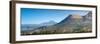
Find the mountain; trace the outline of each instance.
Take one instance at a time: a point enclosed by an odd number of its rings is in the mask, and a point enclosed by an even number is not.
[[[33,30],[35,28],[40,27],[40,25],[34,24],[22,24],[21,27],[21,31]]]
[[[92,30],[92,12],[91,11],[87,13],[87,14],[83,16],[76,14],[74,14],[70,15],[63,20],[59,23],[55,25],[57,27],[57,31],[61,33],[62,32],[70,33],[73,32],[71,33],[78,32],[91,32]]]
[[[48,21],[50,22],[46,22],[38,24],[22,24],[21,26],[22,30],[21,28],[22,31],[33,30],[36,28],[38,28],[44,26],[50,26],[56,24],[56,22],[54,21]]]
[[[22,35],[28,35],[41,34],[56,34],[60,33],[58,34],[65,33],[79,33],[92,32],[92,12],[91,11],[86,14],[87,15],[82,16],[78,14],[72,14],[67,17],[60,22],[58,23],[52,22],[54,21],[46,22],[48,23],[44,23],[42,24],[46,24],[46,25],[36,28],[35,29],[30,31],[26,33],[22,33]],[[51,24],[53,23],[51,22],[55,23],[54,24],[55,25],[45,26],[49,23],[50,24]]]
[[[92,20],[92,12],[91,11],[86,14],[88,15],[83,16],[84,20]]]
[[[86,29],[83,30],[91,31],[92,33],[92,12],[91,11],[86,14],[88,15],[83,16],[83,20],[82,24]]]
[[[82,21],[83,17],[77,14],[74,14],[70,15],[59,23],[55,25],[55,26],[59,28],[59,30],[58,28],[59,32],[73,32],[74,29],[77,28],[78,24],[79,26],[81,21]]]

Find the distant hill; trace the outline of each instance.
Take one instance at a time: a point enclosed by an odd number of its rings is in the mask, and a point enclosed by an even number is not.
[[[54,22],[54,25],[49,26],[45,26],[47,25],[48,24],[53,24],[51,22],[52,22],[54,21],[48,22],[50,23],[44,23],[42,24],[47,24],[45,25],[44,26],[40,26],[40,27],[33,29],[35,30],[33,30],[26,32],[22,32],[22,35],[29,35],[42,34],[56,34],[60,33],[58,34],[65,33],[79,33],[92,32],[92,12],[91,11],[86,14],[87,15],[82,16],[78,14],[72,14],[67,17],[61,21],[62,22],[56,23]]]
[[[36,28],[43,26],[50,26],[56,24],[56,22],[54,21],[48,21],[50,22],[46,22],[38,24],[22,24],[21,27],[22,28],[21,31],[34,30]]]
[[[55,24],[58,23],[54,21],[51,21],[47,22],[41,23],[38,25],[45,26],[50,26]]]

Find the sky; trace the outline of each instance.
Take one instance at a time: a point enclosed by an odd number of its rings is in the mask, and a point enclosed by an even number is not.
[[[33,8],[21,8],[21,21],[22,19],[21,24],[40,24],[40,23],[52,21],[59,22],[68,16],[72,14],[78,14],[82,16],[86,15],[89,11],[87,10],[68,10],[54,9],[47,9]]]

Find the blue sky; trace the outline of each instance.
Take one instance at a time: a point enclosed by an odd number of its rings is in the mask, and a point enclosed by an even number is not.
[[[73,14],[78,14],[82,16],[86,15],[89,11],[85,10],[65,10],[51,9],[41,9],[37,8],[39,9],[35,8],[21,8],[21,21],[22,19],[21,24],[40,24],[40,23],[52,21],[59,22],[68,16],[68,15]]]

